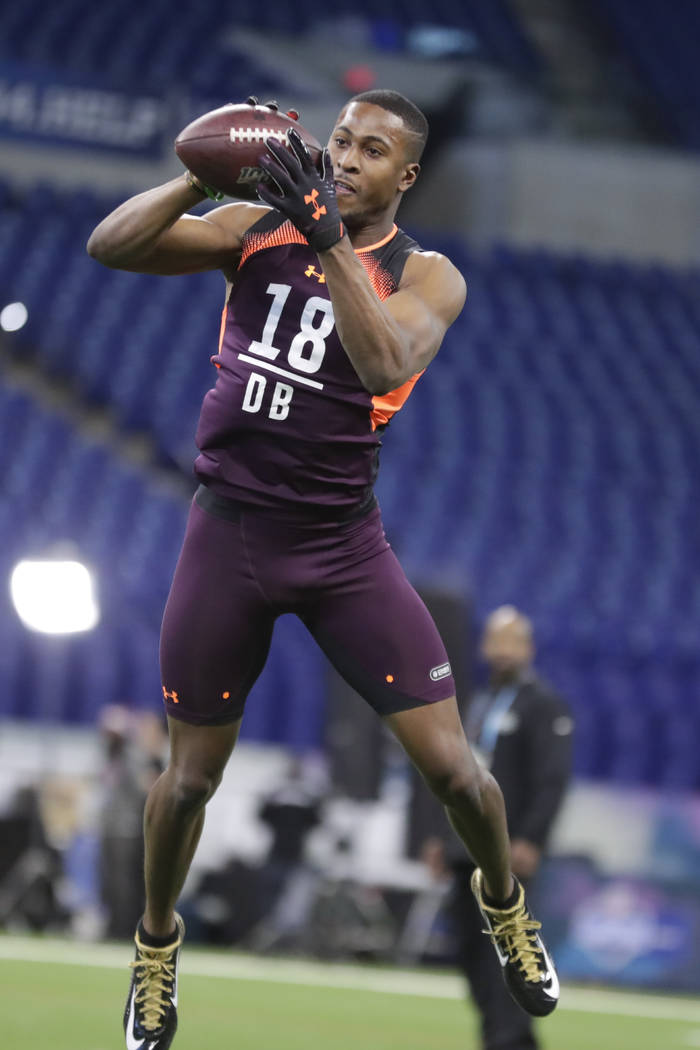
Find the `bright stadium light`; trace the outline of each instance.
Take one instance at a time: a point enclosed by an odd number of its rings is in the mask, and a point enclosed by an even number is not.
[[[14,302],[6,305],[0,312],[0,328],[7,332],[12,332],[21,329],[26,323],[28,319],[28,312],[24,303],[20,302]]]
[[[23,623],[34,631],[51,634],[63,634],[87,631],[95,627],[99,620],[100,615],[92,576],[86,566],[76,560],[39,559],[20,561],[13,570],[10,579],[10,592],[16,610]]]

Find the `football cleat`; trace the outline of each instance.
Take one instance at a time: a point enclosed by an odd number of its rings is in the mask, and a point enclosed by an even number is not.
[[[179,954],[185,931],[183,920],[176,914],[176,938],[163,948],[156,948],[143,944],[137,932],[135,936],[136,952],[135,959],[130,963],[133,973],[129,995],[124,1014],[124,1026],[127,1050],[169,1050],[177,1028],[177,973]]]
[[[516,904],[506,909],[495,908],[486,904],[483,897],[483,875],[480,869],[475,869],[471,879],[471,887],[488,928],[482,932],[489,935],[498,956],[505,982],[512,997],[525,1011],[534,1016],[546,1016],[554,1010],[559,1000],[559,981],[552,961],[539,934],[541,923],[534,919],[528,909],[523,888],[516,878],[515,883],[519,892]]]

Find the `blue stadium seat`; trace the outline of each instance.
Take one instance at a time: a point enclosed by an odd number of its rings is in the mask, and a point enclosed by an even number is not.
[[[700,11],[695,0],[676,0],[670,17],[668,8],[656,0],[595,0],[594,8],[599,20],[616,41],[622,55],[626,57],[646,88],[655,99],[668,133],[673,139],[694,150],[700,149],[700,74],[697,63],[696,42],[700,33]]]
[[[226,14],[214,0],[202,0],[196,9],[158,2],[145,5],[129,0],[117,5],[95,5],[83,0],[63,0],[49,9],[39,0],[30,0],[0,15],[0,57],[100,77],[104,84],[131,89],[136,82],[141,91],[172,91],[173,87],[222,100],[247,96],[253,85],[258,92],[278,93],[287,83],[284,75],[256,62],[249,54],[231,51],[226,44]],[[430,24],[468,32],[475,39],[479,54],[519,74],[530,76],[539,70],[538,55],[505,0],[441,0],[426,13],[425,4],[381,0],[337,0],[324,19],[320,19],[317,7],[308,0],[292,6],[280,0],[266,4],[238,3],[230,16],[232,26],[271,30],[276,33],[307,34],[320,28],[348,18],[364,23],[367,37],[373,37],[379,46],[404,47],[409,29]]]

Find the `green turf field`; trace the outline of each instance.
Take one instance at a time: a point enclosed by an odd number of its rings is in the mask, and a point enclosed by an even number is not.
[[[454,977],[407,972],[264,960],[228,953],[201,952],[191,948],[183,960],[180,994],[180,1028],[172,1050],[358,1050],[476,1050],[475,1018],[468,1006],[455,996],[462,988]],[[130,973],[121,963],[130,956],[128,946],[87,946],[34,939],[0,938],[0,1013],[3,1049],[16,1050],[110,1050],[123,1047],[120,1023]],[[545,1050],[684,1050],[700,1046],[700,1003],[689,999],[564,989],[561,1008],[539,1028]]]

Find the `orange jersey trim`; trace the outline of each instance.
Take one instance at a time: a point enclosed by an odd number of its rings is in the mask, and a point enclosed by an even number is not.
[[[222,310],[217,356],[220,356],[224,338],[228,308],[228,303],[226,303]],[[216,356],[210,359],[217,369],[221,367],[220,363],[216,360]]]
[[[398,289],[391,274],[383,268],[381,261],[370,254],[391,241],[398,232],[398,226],[394,224],[389,234],[377,243],[360,249],[355,249],[370,279],[372,285],[379,299],[383,302]],[[415,384],[422,374],[423,369],[399,387],[382,396],[373,396],[370,416],[372,431],[387,424],[396,412],[400,410],[410,395]]]
[[[379,426],[387,424],[395,413],[399,411],[410,395],[416,382],[423,374],[425,370],[422,370],[396,389],[380,396],[373,396],[372,401],[373,406],[370,416],[373,432]]]
[[[386,244],[394,237],[397,232],[398,228],[396,224],[393,224],[392,228],[389,234],[381,240],[371,245],[360,248],[353,249],[355,254],[359,254],[373,251],[378,249]]]
[[[222,312],[218,345],[218,352],[220,353],[222,348],[225,331],[226,322],[227,318],[228,306],[228,302],[223,308]]]
[[[249,231],[244,235],[242,255],[238,268],[239,270],[248,258],[257,252],[269,247],[278,247],[287,244],[296,244],[309,245],[304,237],[289,220],[285,220],[280,226],[270,231],[259,232]]]

